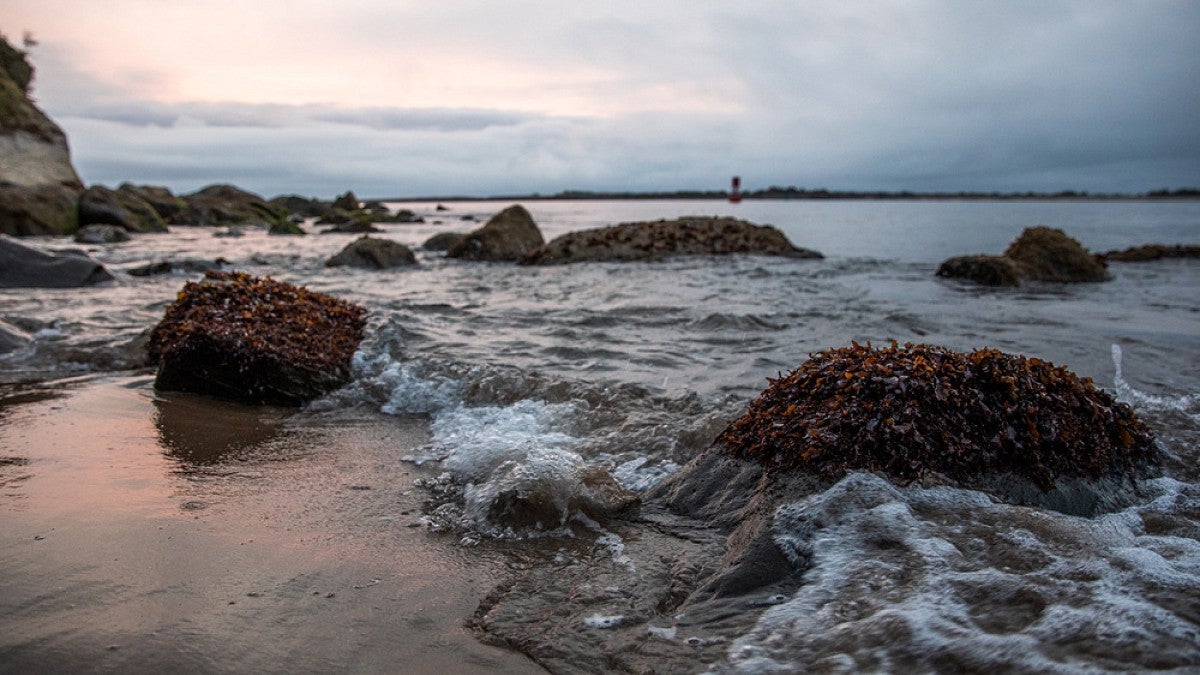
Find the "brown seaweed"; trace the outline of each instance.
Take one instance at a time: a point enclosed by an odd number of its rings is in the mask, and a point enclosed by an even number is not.
[[[906,483],[934,473],[960,480],[986,475],[1017,474],[1049,489],[1060,476],[1095,478],[1131,471],[1153,462],[1157,451],[1151,431],[1129,408],[1095,387],[1092,381],[1043,360],[985,349],[962,354],[937,345],[892,343],[885,348],[858,345],[819,352],[790,374],[773,379],[744,416],[732,422],[716,439],[733,455],[757,461],[779,471],[803,471],[836,478],[850,471],[877,471]]]

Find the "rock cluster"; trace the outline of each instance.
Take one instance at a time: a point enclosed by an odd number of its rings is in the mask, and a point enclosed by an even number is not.
[[[1093,478],[1130,472],[1153,462],[1157,452],[1151,432],[1128,407],[1066,369],[1041,360],[985,349],[962,354],[936,345],[893,345],[883,348],[857,345],[816,353],[796,371],[772,381],[744,416],[729,424],[716,441],[735,457],[754,460],[776,471],[799,471],[835,478],[851,471],[876,471],[907,482],[933,473],[964,481],[1010,473],[1030,480],[1047,489],[1061,477]]]
[[[543,245],[545,241],[533,218],[525,208],[519,205],[514,205],[505,209],[493,217],[482,227],[469,233],[449,247],[446,253],[446,257],[485,261],[516,261]]]
[[[939,277],[964,279],[991,286],[1017,286],[1026,281],[1059,282],[1101,282],[1109,278],[1103,261],[1089,253],[1079,242],[1065,234],[1061,229],[1038,226],[1023,231],[1001,256],[977,255],[954,257],[943,262],[937,271]]]
[[[366,310],[352,303],[268,278],[257,278],[241,273],[208,272],[203,282],[188,282],[150,335],[147,348],[151,360],[160,364],[154,385],[161,390],[182,390],[255,404],[298,405],[344,384],[349,377],[350,359],[363,336]]]
[[[621,224],[613,226],[564,234],[522,258],[521,263],[531,265],[597,261],[639,261],[686,255],[715,255],[745,253],[803,258],[822,258],[821,253],[796,247],[777,229],[727,217],[693,217],[670,220]]]

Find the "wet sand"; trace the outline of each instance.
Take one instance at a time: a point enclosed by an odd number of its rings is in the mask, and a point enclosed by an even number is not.
[[[464,549],[448,536],[431,533],[418,523],[425,493],[412,482],[434,473],[398,459],[428,438],[424,419],[387,417],[366,411],[297,414],[291,409],[246,407],[184,394],[153,392],[150,377],[121,375],[34,385],[0,386],[0,672],[124,672],[542,672],[538,665],[518,653],[482,644],[462,625],[489,589],[509,576],[518,555],[485,546]]]

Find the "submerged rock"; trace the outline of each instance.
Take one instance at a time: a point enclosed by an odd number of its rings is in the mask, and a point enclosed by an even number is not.
[[[88,225],[79,229],[74,238],[77,243],[97,244],[117,243],[129,241],[131,237],[124,229],[115,225]]]
[[[1097,255],[1104,260],[1111,262],[1143,262],[1171,258],[1200,258],[1200,245],[1176,245],[1151,244],[1142,246],[1133,247],[1122,250],[1114,250]]]
[[[141,265],[128,270],[129,275],[143,277],[171,274],[193,275],[210,271],[221,271],[229,262],[222,257],[215,260],[189,259],[162,261]]]
[[[1041,360],[985,349],[962,354],[936,345],[893,345],[882,348],[858,345],[816,353],[797,370],[770,383],[744,416],[730,424],[716,442],[733,456],[757,461],[771,471],[808,473],[834,479],[852,471],[881,472],[903,483],[935,474],[972,484],[1007,475],[1021,477],[1049,491],[1058,480],[1135,474],[1159,459],[1153,435],[1128,407],[1066,369]]]
[[[327,267],[346,266],[373,269],[383,269],[415,265],[417,261],[412,251],[406,246],[393,240],[373,238],[365,235],[348,245],[341,251],[326,262]]]
[[[78,205],[80,226],[97,224],[118,226],[129,232],[167,232],[167,225],[152,205],[130,191],[112,190],[98,184],[90,187],[80,195]]]
[[[482,261],[516,261],[543,245],[545,240],[529,212],[522,205],[514,205],[505,209],[490,219],[486,225],[466,235],[447,249],[446,256],[452,258],[461,258]]]
[[[255,404],[299,405],[344,384],[349,378],[351,356],[363,336],[366,310],[360,306],[300,287],[240,273],[209,272],[203,282],[188,282],[151,334],[147,348],[152,361],[160,364],[154,385],[159,389],[188,391]]]
[[[522,264],[555,264],[590,261],[639,261],[686,255],[717,255],[744,253],[802,258],[822,258],[821,253],[793,246],[783,233],[771,226],[762,226],[729,217],[699,217],[692,216],[673,220],[631,223],[564,234],[521,259]]]
[[[964,279],[991,286],[1016,286],[1025,281],[1064,282],[1101,282],[1109,278],[1103,261],[1089,253],[1079,242],[1065,234],[1061,229],[1038,226],[1023,231],[1001,256],[979,255],[954,257],[943,262],[937,271],[939,277]]]
[[[27,246],[5,235],[0,235],[0,288],[69,288],[86,286],[113,280],[112,276],[102,265],[82,251],[70,250],[47,252]]]

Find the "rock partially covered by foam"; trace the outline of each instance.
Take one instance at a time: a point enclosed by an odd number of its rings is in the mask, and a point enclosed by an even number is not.
[[[729,217],[704,217],[691,216],[677,219],[630,223],[564,234],[521,259],[523,264],[556,264],[591,261],[645,261],[685,255],[718,255],[743,253],[801,258],[823,258],[821,253],[794,246],[783,233],[771,226],[762,226]]]
[[[545,243],[541,232],[527,210],[520,205],[512,205],[491,218],[485,226],[469,233],[450,246],[446,253],[446,257],[486,261],[516,261]]]
[[[1065,234],[1061,229],[1038,226],[1023,231],[1001,256],[979,255],[954,257],[943,262],[937,271],[938,277],[959,278],[990,286],[1016,286],[1025,281],[1035,281],[1067,283],[1104,281],[1109,278],[1104,262],[1091,254],[1079,242]]]
[[[156,389],[188,391],[255,404],[298,405],[344,384],[349,378],[351,358],[363,336],[366,309],[346,301],[281,282],[240,273],[208,272],[203,282],[188,282],[150,335],[148,350],[151,360],[160,363],[155,383]]]
[[[1135,472],[1157,461],[1157,449],[1151,432],[1131,410],[1083,378],[1043,360],[984,349],[963,353],[932,345],[894,343],[889,347],[853,346],[816,353],[797,370],[770,383],[744,416],[729,424],[716,442],[735,457],[754,460],[775,471],[802,471],[834,479],[852,471],[875,471],[905,483],[934,473],[971,484],[1005,475],[1019,476],[1047,489],[1063,478],[1092,479]]]

